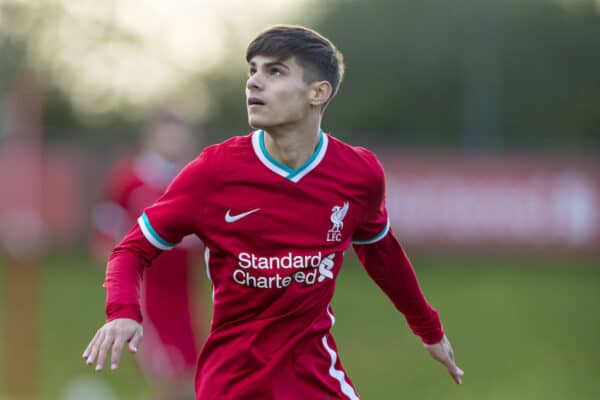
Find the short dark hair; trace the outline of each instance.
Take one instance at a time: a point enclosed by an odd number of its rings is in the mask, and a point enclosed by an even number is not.
[[[302,26],[292,25],[275,25],[264,30],[254,39],[249,44],[246,53],[246,61],[250,62],[252,58],[258,55],[270,57],[276,57],[283,61],[293,57],[305,70],[304,79],[309,83],[318,80],[327,80],[333,88],[332,98],[336,95],[343,79],[345,67],[342,53],[338,50],[332,42],[314,30]]]

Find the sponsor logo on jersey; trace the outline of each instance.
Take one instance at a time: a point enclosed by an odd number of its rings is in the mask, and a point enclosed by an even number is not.
[[[233,271],[233,281],[241,285],[256,288],[268,289],[275,288],[286,288],[293,284],[313,285],[334,278],[333,272],[335,253],[332,253],[324,257],[321,252],[313,255],[295,255],[290,252],[282,257],[260,257],[250,253],[244,252],[238,255],[238,268]],[[260,274],[259,270],[269,270],[277,272],[264,275]]]
[[[332,223],[332,227],[328,231],[326,240],[329,242],[342,242],[342,236],[341,231],[343,227],[343,220],[348,212],[349,204],[346,200],[342,206],[335,205],[337,206],[332,207],[331,212],[330,220]]]
[[[226,212],[225,217],[225,221],[228,223],[232,223],[240,220],[260,210],[260,208],[255,208],[257,209],[250,210],[239,214],[233,215],[231,215],[231,211],[229,208]]]

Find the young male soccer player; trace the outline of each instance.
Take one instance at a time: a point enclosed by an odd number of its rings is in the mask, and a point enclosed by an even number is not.
[[[348,145],[320,130],[324,110],[338,89],[344,70],[341,54],[330,41],[310,29],[293,26],[276,26],[263,31],[250,44],[246,53],[249,69],[246,92],[249,123],[256,131],[210,147],[184,169],[155,204],[145,210],[134,227],[110,256],[107,268],[107,323],[98,330],[83,354],[89,364],[96,363],[96,369],[101,370],[110,352],[112,369],[117,368],[124,345],[135,352],[142,338],[137,288],[145,266],[163,250],[171,249],[185,234],[196,233],[207,245],[206,260],[213,285],[214,313],[210,333],[200,353],[196,374],[196,399],[274,400],[359,399],[343,369],[330,330],[335,320],[330,302],[346,248],[352,245],[369,274],[405,316],[412,330],[421,338],[431,355],[443,363],[454,380],[460,384],[463,373],[456,365],[437,312],[426,302],[409,261],[390,228],[384,201],[385,181],[383,170],[377,158],[367,150]]]

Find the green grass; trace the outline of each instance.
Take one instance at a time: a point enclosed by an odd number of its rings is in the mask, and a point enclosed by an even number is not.
[[[44,288],[42,310],[42,320],[44,329],[41,356],[43,373],[42,378],[43,393],[47,393],[45,399],[57,399],[59,393],[72,378],[94,375],[114,386],[120,399],[147,399],[147,386],[139,374],[131,356],[124,357],[124,363],[121,370],[113,372],[108,369],[101,373],[93,372],[93,368],[86,365],[80,356],[96,330],[104,323],[104,304],[105,292],[101,285],[103,281],[103,271],[85,257],[50,258],[44,270]],[[57,361],[61,358],[65,360],[57,369]]]
[[[417,338],[412,335],[402,317],[356,263],[349,258],[339,278],[334,307],[337,317],[334,331],[342,361],[363,399],[454,399],[469,400],[568,399],[587,400],[597,399],[600,392],[600,352],[596,346],[600,333],[600,263],[598,259],[498,257],[433,256],[417,255],[412,257],[424,290],[432,304],[439,310],[456,352],[457,361],[466,373],[463,386],[454,385],[444,369],[429,358]],[[60,399],[66,385],[78,377],[95,376],[109,384],[122,400],[148,399],[148,386],[139,374],[130,357],[126,357],[123,368],[116,372],[96,373],[81,360],[81,353],[93,333],[103,321],[103,305],[102,272],[82,255],[56,255],[48,258],[44,265],[41,310],[42,341],[40,350],[42,399]],[[0,342],[3,338],[4,297],[0,296]],[[0,291],[6,282],[0,267]],[[0,346],[0,360],[4,360],[2,346]]]
[[[600,352],[596,346],[600,333],[600,263],[596,260],[548,259],[436,257],[414,257],[414,264],[425,292],[433,305],[439,310],[456,353],[457,362],[466,372],[463,386],[454,385],[443,368],[430,359],[399,314],[359,268],[348,268],[341,274],[334,304],[338,323],[335,331],[342,359],[361,395],[366,399],[522,399],[597,399],[600,392]]]

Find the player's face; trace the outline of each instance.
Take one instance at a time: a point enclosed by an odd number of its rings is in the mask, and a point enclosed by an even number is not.
[[[246,85],[246,95],[249,124],[254,128],[263,129],[278,127],[300,123],[306,118],[311,108],[310,103],[310,85],[305,81],[303,68],[293,58],[283,61],[275,57],[257,56],[249,60],[249,73]]]

